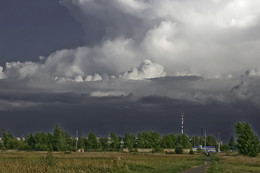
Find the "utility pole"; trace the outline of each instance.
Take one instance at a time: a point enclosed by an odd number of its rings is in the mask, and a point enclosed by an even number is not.
[[[181,134],[184,134],[184,113],[182,113],[181,116]]]
[[[76,146],[76,150],[77,152],[78,139],[78,130],[76,130],[76,144],[75,148]]]
[[[206,145],[206,128],[205,131],[205,152],[207,152]]]

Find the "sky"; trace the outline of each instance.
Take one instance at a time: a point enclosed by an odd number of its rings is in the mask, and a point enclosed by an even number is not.
[[[184,132],[188,135],[200,135],[201,128],[206,129],[207,133],[215,135],[218,140],[226,141],[233,133],[233,127],[236,122],[243,121],[249,122],[257,134],[260,134],[260,127],[258,126],[260,109],[260,8],[260,0],[196,0],[64,0],[2,0],[0,6],[0,128],[5,128],[17,135],[40,131],[51,131],[57,123],[73,136],[78,129],[81,135],[87,134],[90,130],[98,135],[105,136],[112,131],[122,135],[126,132],[157,131],[162,134],[173,133],[177,134],[181,133],[180,116],[184,112]]]

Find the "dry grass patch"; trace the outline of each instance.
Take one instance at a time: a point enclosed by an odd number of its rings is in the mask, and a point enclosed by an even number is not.
[[[55,152],[51,153],[43,152],[0,152],[0,173],[6,173],[33,172],[37,172],[41,173],[48,172],[55,172],[69,173],[73,172],[98,173],[139,173],[177,172],[203,163],[203,160],[200,155],[176,155],[156,154],[148,153],[144,154],[140,153],[133,154],[129,153],[105,152],[99,152],[75,153],[67,154]]]
[[[227,156],[222,154],[217,154],[213,159],[213,163],[209,170],[207,171],[210,173],[216,173],[220,172],[227,173],[245,173],[252,172],[259,173],[260,171],[260,156],[256,157],[251,157],[243,156],[235,154]]]

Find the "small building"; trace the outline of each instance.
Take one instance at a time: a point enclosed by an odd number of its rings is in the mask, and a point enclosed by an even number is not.
[[[198,145],[200,146],[195,146],[193,149],[193,151],[198,151],[198,149],[201,149],[202,151],[216,153],[217,151],[216,152],[216,147],[214,146],[206,146]]]

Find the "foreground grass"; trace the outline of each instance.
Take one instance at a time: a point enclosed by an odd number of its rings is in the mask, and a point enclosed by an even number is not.
[[[140,154],[104,152],[92,153],[73,153],[69,154],[59,153],[55,153],[49,154],[45,152],[0,152],[0,173],[21,172],[51,172],[74,173],[74,172],[97,173],[159,173],[157,172],[170,173],[179,172],[194,166],[199,165],[204,163],[204,156],[198,155],[184,155],[149,154]]]
[[[246,173],[250,172],[254,173],[259,173],[260,171],[260,156],[254,158],[252,157],[240,156],[236,154],[231,155],[227,156],[223,154],[217,154],[212,157],[212,164],[209,170],[208,169],[208,173],[219,173],[217,172],[226,173]]]

